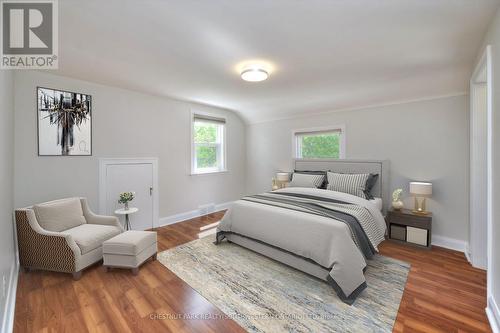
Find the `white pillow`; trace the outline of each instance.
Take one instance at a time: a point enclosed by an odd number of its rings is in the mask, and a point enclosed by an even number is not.
[[[315,188],[319,188],[323,184],[325,177],[325,175],[304,174],[300,173],[293,173],[292,177],[292,181],[290,182],[288,186],[291,187],[298,187]]]
[[[39,224],[42,228],[49,231],[60,232],[86,223],[83,213],[81,203],[79,198],[69,198],[32,206]]]

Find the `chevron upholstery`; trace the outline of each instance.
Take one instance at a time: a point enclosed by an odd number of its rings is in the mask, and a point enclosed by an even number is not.
[[[16,209],[15,214],[16,225],[19,253],[20,265],[27,270],[32,269],[38,269],[68,273],[72,273],[76,280],[79,278],[83,269],[102,259],[102,244],[98,244],[97,248],[84,254],[72,235],[63,231],[59,232],[49,231],[42,228],[38,222],[32,206],[27,208]],[[96,234],[101,230],[100,226],[104,225],[108,228],[116,228],[116,235],[124,231],[116,217],[96,215],[91,211],[85,198],[79,198],[86,222],[89,226],[96,225]]]
[[[75,255],[67,243],[65,237],[61,235],[49,235],[38,233],[30,226],[28,215],[29,211],[26,209],[20,209],[15,211],[18,242],[19,246],[19,256],[21,266],[30,268],[48,270],[71,273],[75,272]]]

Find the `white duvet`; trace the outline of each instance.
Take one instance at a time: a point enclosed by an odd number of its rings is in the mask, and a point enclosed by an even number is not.
[[[293,253],[302,257],[310,259],[322,266],[331,270],[329,274],[342,290],[347,297],[365,282],[363,271],[366,265],[364,257],[351,237],[351,233],[348,226],[344,223],[331,218],[283,208],[241,200],[237,200],[226,214],[218,227],[218,231],[231,232],[251,238]],[[319,196],[342,201],[364,207],[372,217],[373,228],[377,228],[380,233],[385,234],[386,225],[383,217],[377,206],[365,199],[344,193],[327,190],[307,188],[287,188],[276,191],[276,193],[285,192]]]

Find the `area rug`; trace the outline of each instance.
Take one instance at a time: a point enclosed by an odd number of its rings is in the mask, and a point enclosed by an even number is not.
[[[214,237],[212,236],[190,242],[158,254],[158,260],[224,313],[250,332],[391,332],[395,321],[410,267],[407,263],[379,255],[370,260],[365,274],[368,286],[351,307],[340,301],[331,287],[325,282],[235,244],[224,242],[217,246],[213,244]]]

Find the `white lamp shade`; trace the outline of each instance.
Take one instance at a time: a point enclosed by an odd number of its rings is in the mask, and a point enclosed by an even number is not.
[[[430,197],[432,194],[432,183],[424,182],[410,182],[410,192],[412,195],[419,196],[423,196]]]
[[[276,178],[278,181],[285,182],[289,181],[290,177],[289,179],[289,173],[285,172],[279,172],[276,174]]]

